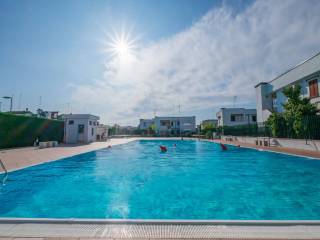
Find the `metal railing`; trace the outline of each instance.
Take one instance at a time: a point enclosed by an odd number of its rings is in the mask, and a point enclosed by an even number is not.
[[[8,176],[8,172],[4,164],[0,158],[0,164],[2,168],[4,171],[5,175],[2,181],[2,185],[4,186],[7,180]]]

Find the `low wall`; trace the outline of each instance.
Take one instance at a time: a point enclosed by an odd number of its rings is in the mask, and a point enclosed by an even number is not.
[[[313,140],[297,139],[276,138],[270,138],[270,145],[272,146],[281,147],[292,148],[306,150],[316,151],[320,151],[320,140]],[[269,139],[269,138],[263,137],[251,137],[231,136],[222,136],[221,138],[224,140],[229,140],[227,139],[232,137],[233,141],[237,141],[250,144],[256,144],[256,140],[259,139]]]

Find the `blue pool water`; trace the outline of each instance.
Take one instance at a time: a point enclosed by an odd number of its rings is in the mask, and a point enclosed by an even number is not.
[[[250,149],[232,147],[227,151],[222,151],[217,144],[200,141],[153,140],[148,141],[137,141],[107,149],[92,152],[10,173],[6,186],[0,187],[0,217],[83,218],[154,219],[237,219],[268,220],[274,219],[305,220],[320,219],[320,161],[268,152],[263,152]],[[159,144],[168,146],[168,153],[160,153]],[[173,147],[174,142],[177,146]]]

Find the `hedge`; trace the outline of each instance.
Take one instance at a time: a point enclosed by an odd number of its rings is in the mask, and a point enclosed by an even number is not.
[[[41,141],[55,141],[62,142],[64,133],[64,122],[59,120],[51,120],[42,118],[23,116],[14,115],[9,113],[0,113],[0,148],[22,147],[25,146],[32,146],[37,138]]]
[[[230,126],[218,127],[216,131],[218,135],[226,135],[241,136],[264,137],[292,138],[295,139],[320,139],[320,118],[319,114],[314,116],[304,116],[302,120],[303,128],[300,135],[296,135],[294,132],[292,123],[293,119],[289,121],[284,120],[286,119],[279,120],[275,122],[275,126],[276,131],[272,131],[271,127],[266,124],[250,124],[234,126]]]

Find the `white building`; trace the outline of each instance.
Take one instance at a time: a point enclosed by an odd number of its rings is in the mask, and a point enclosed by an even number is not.
[[[320,108],[320,104],[319,89],[318,84],[320,77],[320,52],[314,56],[308,59],[282,74],[269,82],[261,82],[255,86],[256,93],[257,115],[257,122],[265,122],[268,118],[272,111],[281,112],[283,111],[283,105],[286,101],[286,97],[282,93],[284,87],[299,84],[301,87],[301,93],[302,97],[310,98],[311,103],[317,104],[318,109]]]
[[[60,112],[56,111],[44,111],[41,109],[37,109],[37,116],[40,117],[50,119],[58,119],[58,113]]]
[[[148,128],[154,124],[154,119],[140,119],[139,127],[137,127],[141,130],[145,130],[150,129]]]
[[[102,124],[98,124],[97,129],[96,136],[96,140],[99,141],[103,141],[107,140],[108,134],[109,126]]]
[[[156,117],[154,118],[154,122],[157,134],[163,135],[174,134],[172,135],[191,133],[195,133],[196,131],[196,121],[195,116],[185,116],[183,117]]]
[[[96,141],[97,129],[99,117],[89,114],[65,114],[61,116],[65,123],[65,129],[64,133],[65,143],[72,143],[70,144],[79,143],[89,143],[95,141]]]
[[[249,124],[255,124],[256,122],[257,116],[256,109],[235,108],[221,108],[216,114],[216,116],[218,120],[218,126],[233,126]]]

